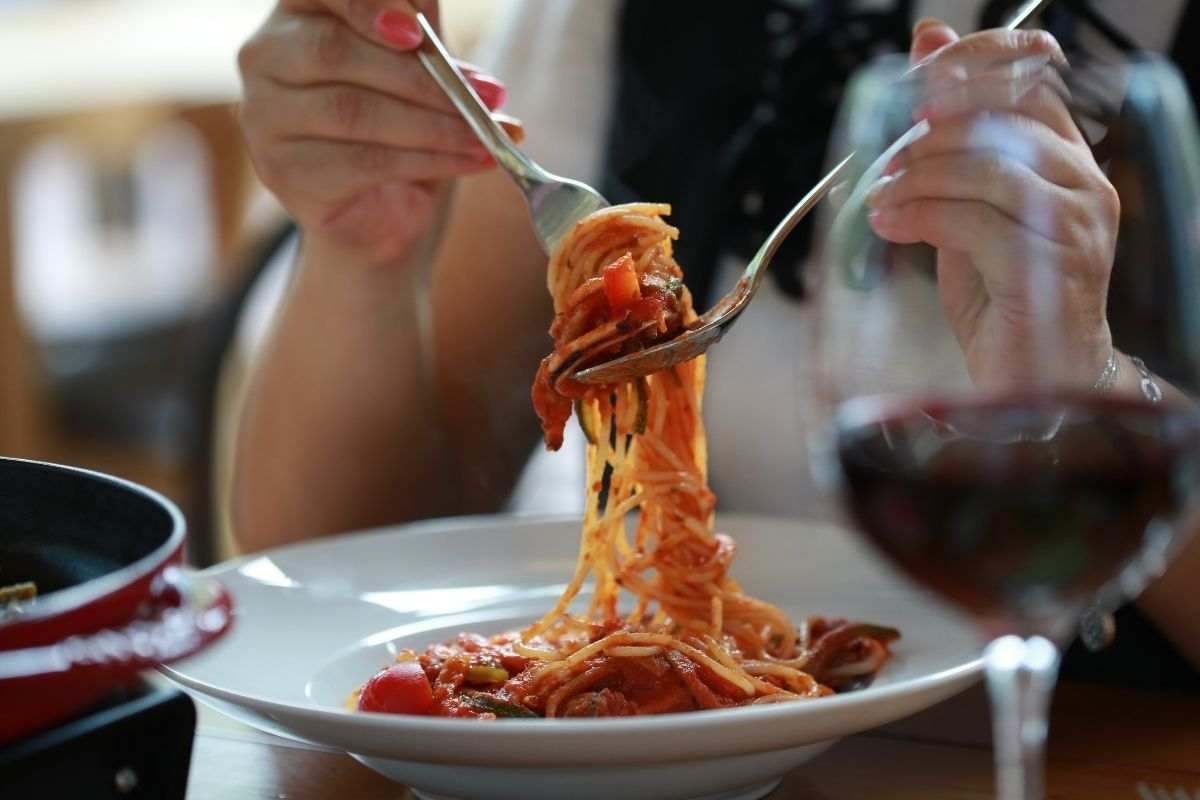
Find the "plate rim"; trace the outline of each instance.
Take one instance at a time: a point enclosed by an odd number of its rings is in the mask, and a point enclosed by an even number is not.
[[[352,726],[391,745],[408,737],[487,736],[491,730],[504,730],[505,737],[518,745],[544,743],[548,737],[595,741],[598,745],[630,736],[677,731],[702,723],[707,732],[732,732],[755,724],[783,729],[784,724],[815,715],[854,716],[855,708],[901,704],[905,698],[941,692],[944,699],[964,690],[983,677],[982,654],[944,669],[845,694],[788,703],[610,719],[517,719],[483,724],[478,720],[353,712],[323,705],[285,702],[257,694],[234,691],[180,672],[184,664],[159,667],[161,673],[184,688],[251,712],[273,718],[297,718],[312,726]],[[578,524],[582,517],[564,514],[504,513],[436,518],[346,532],[242,555],[199,571],[215,579],[258,558],[283,555],[379,537],[406,538],[431,534],[456,534],[495,524]],[[772,524],[799,524],[827,529],[836,535],[856,536],[849,527],[825,520],[753,514],[718,514],[718,528],[723,518],[739,525],[761,522]],[[414,762],[485,766],[517,766],[509,759],[489,760],[486,754],[475,753],[443,759],[411,758]],[[778,748],[764,748],[740,737],[730,737],[724,752],[729,755],[759,753]],[[695,756],[687,750],[677,760],[694,760]],[[635,764],[635,760],[620,758],[608,763]],[[662,763],[667,760],[657,755],[644,763]],[[404,760],[404,756],[387,755],[385,747],[380,757]],[[316,741],[297,732],[297,738]],[[585,763],[603,763],[602,757]]]
[[[356,542],[378,537],[402,536],[407,538],[426,535],[435,531],[444,533],[457,534],[481,524],[509,522],[531,522],[537,524],[567,523],[581,521],[583,517],[567,514],[544,514],[536,512],[515,512],[511,513],[489,513],[438,517],[336,532],[239,555],[194,571],[198,574],[219,579],[225,572],[234,571],[258,558],[273,558],[279,555],[288,555],[310,549],[318,549],[348,542]],[[728,514],[740,518],[773,520],[778,523],[782,518],[754,515]]]

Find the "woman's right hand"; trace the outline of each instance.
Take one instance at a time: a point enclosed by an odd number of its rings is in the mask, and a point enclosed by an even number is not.
[[[242,122],[253,163],[264,184],[278,197],[303,231],[307,246],[314,243],[345,258],[373,265],[401,263],[411,258],[435,222],[442,188],[451,178],[487,170],[494,162],[413,53],[423,37],[413,15],[418,8],[401,0],[280,0],[269,18],[240,51],[238,60],[243,82]],[[487,106],[495,111],[505,100],[505,88],[494,78],[466,65],[463,71]],[[420,10],[436,22],[436,0],[426,0]]]

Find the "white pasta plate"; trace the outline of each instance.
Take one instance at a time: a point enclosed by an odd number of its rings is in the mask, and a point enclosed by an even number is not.
[[[233,597],[237,617],[231,631],[207,651],[162,671],[203,701],[244,722],[279,735],[345,750],[368,766],[413,788],[419,797],[503,800],[510,798],[700,798],[725,800],[762,797],[784,776],[840,738],[902,718],[957,694],[979,678],[978,640],[964,618],[895,575],[851,533],[837,527],[806,522],[728,515],[718,517],[718,529],[733,535],[739,548],[732,572],[746,591],[778,605],[798,620],[815,613],[897,626],[904,636],[893,648],[895,655],[870,687],[833,697],[712,711],[607,719],[468,720],[349,712],[344,704],[348,695],[403,648],[421,649],[465,629],[487,634],[523,627],[551,606],[575,564],[579,521],[501,516],[438,520],[329,538],[245,557],[204,571],[221,580]]]

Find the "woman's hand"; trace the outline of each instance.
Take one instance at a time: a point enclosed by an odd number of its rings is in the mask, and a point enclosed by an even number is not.
[[[280,0],[272,14],[238,54],[244,89],[242,121],[252,158],[263,183],[275,193],[303,230],[307,247],[317,246],[344,259],[373,264],[399,263],[411,257],[437,217],[440,191],[449,179],[488,169],[494,162],[412,52],[423,38],[413,15],[417,8],[402,0]],[[503,103],[506,90],[497,80],[467,66],[463,70],[481,98],[493,111]],[[436,1],[430,0],[422,10],[436,21]]]
[[[987,31],[960,39],[942,23],[922,21],[914,31],[912,57],[926,73],[928,100],[917,114],[931,124],[930,132],[899,155],[869,195],[871,227],[882,237],[896,243],[925,242],[937,248],[937,274],[944,307],[977,385],[995,388],[1055,384],[1090,389],[1113,351],[1105,310],[1120,210],[1118,195],[1097,164],[1063,101],[1066,91],[1054,67],[1066,61],[1054,38],[1041,31]]]

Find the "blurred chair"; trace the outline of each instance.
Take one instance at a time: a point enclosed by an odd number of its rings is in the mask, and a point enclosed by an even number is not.
[[[230,263],[240,232],[251,176],[231,106],[224,104],[189,107],[157,105],[0,123],[0,268],[0,442],[0,453],[90,466],[146,483],[187,504],[187,434],[196,424],[185,380],[205,308],[234,278],[219,267]]]
[[[161,491],[181,504],[189,520],[188,560],[200,566],[235,553],[226,507],[237,415],[249,362],[235,344],[244,305],[264,267],[291,231],[281,212],[253,178],[233,109],[239,91],[234,52],[275,3],[271,0],[89,0],[0,8],[0,70],[18,78],[0,87],[0,454],[75,464],[121,475]],[[441,5],[445,37],[455,52],[469,56],[513,0],[448,0]],[[194,220],[195,231],[177,225],[182,218]],[[158,175],[171,185],[153,186]]]
[[[242,232],[253,180],[232,104],[239,90],[233,53],[266,12],[271,0],[216,0],[200,5],[182,0],[91,0],[0,7],[0,70],[10,77],[0,88],[0,454],[69,463],[115,473],[158,489],[185,506],[190,505],[190,435],[197,427],[187,381],[208,305],[236,280],[230,269]]]

